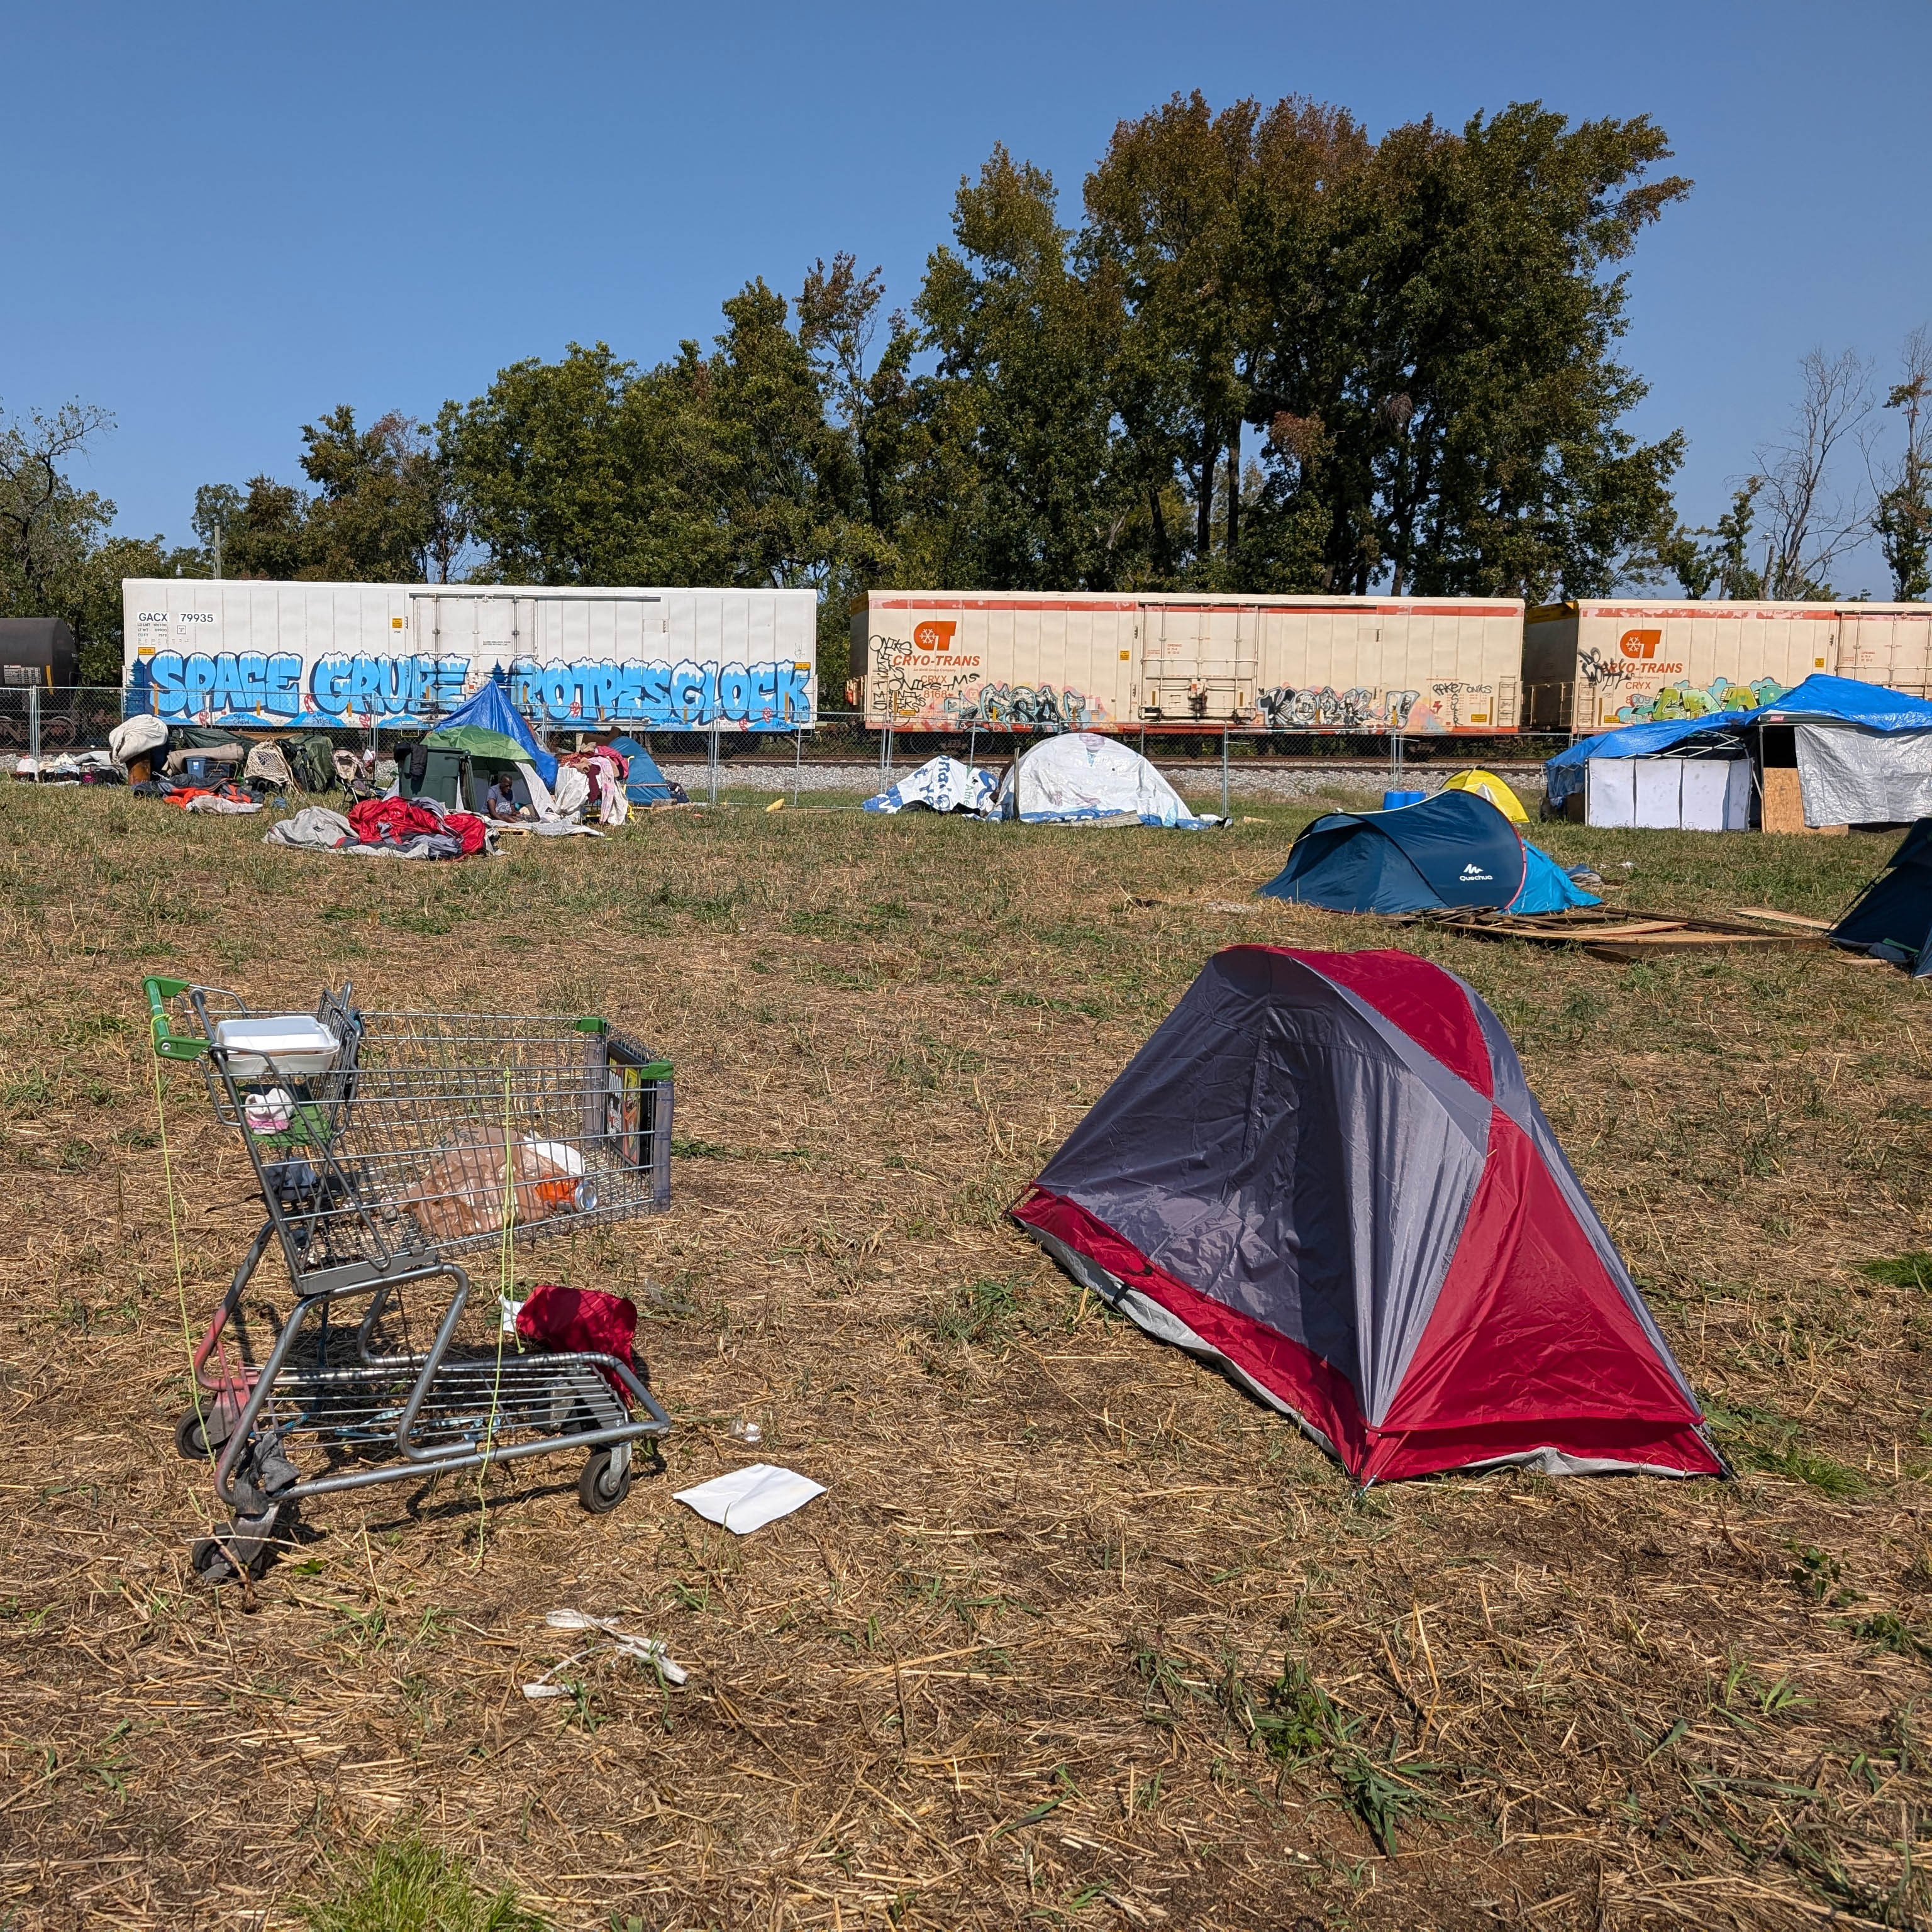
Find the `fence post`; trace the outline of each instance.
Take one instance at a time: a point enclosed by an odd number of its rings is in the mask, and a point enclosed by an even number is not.
[[[40,687],[37,683],[28,688],[28,747],[34,782],[38,784],[41,778],[40,763],[41,746]]]
[[[794,782],[792,802],[795,809],[798,808],[802,782],[802,758],[803,737],[802,726],[795,730]]]
[[[1225,820],[1228,816],[1230,806],[1229,788],[1229,724],[1224,722],[1222,736],[1221,766],[1222,793],[1221,805],[1222,815]]]
[[[715,806],[717,798],[719,745],[718,732],[715,724],[709,736],[708,796],[710,803]]]

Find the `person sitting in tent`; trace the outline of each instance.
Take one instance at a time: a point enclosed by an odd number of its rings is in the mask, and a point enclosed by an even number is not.
[[[514,796],[514,776],[512,773],[500,770],[493,778],[485,801],[485,816],[495,821],[513,821],[526,814],[520,812]]]

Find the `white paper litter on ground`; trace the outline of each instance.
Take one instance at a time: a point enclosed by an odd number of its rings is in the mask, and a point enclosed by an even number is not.
[[[676,1494],[674,1498],[688,1505],[701,1516],[739,1534],[745,1534],[798,1510],[825,1491],[824,1486],[778,1466],[756,1463]]]
[[[574,1695],[569,1685],[554,1681],[558,1673],[583,1660],[608,1642],[620,1654],[654,1670],[668,1684],[682,1685],[689,1673],[670,1658],[662,1641],[624,1631],[616,1618],[597,1617],[569,1607],[548,1612],[544,1620],[549,1628],[594,1633],[598,1640],[548,1670],[542,1678],[521,1686],[525,1699],[533,1701]]]

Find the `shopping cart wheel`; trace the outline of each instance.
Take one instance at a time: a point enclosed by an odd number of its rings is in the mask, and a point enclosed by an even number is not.
[[[195,1411],[190,1409],[178,1419],[175,1430],[175,1443],[178,1455],[190,1461],[205,1461],[217,1452],[226,1438],[226,1431],[218,1424],[212,1436],[208,1426],[214,1419],[212,1410]]]
[[[614,1468],[612,1449],[601,1448],[592,1451],[587,1458],[578,1486],[580,1501],[584,1510],[592,1514],[605,1514],[614,1510],[628,1493],[632,1474],[629,1456],[626,1453],[620,1467]]]
[[[238,1580],[245,1570],[223,1535],[217,1535],[197,1539],[190,1549],[190,1568],[197,1580],[212,1586],[218,1586]]]

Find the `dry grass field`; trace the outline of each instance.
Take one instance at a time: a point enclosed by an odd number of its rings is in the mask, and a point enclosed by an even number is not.
[[[456,866],[361,863],[265,848],[260,820],[199,820],[122,794],[0,789],[0,1928],[671,1928],[1789,1927],[1932,1923],[1932,1393],[1928,1214],[1932,1005],[1902,974],[1820,952],[1670,957],[1630,968],[1256,903],[1306,812],[1254,806],[1226,833],[1029,830],[738,804]],[[1738,1481],[1443,1480],[1360,1494],[1293,1428],[1086,1300],[1003,1220],[1004,1209],[1218,946],[1241,942],[1407,946],[1468,976],[1504,1017],[1545,1107],[1716,1422]],[[188,1349],[254,1226],[244,1156],[188,1067],[161,1083],[182,1236],[178,1285],[140,979],[162,971],[302,1004],[347,978],[368,1006],[602,1012],[674,1059],[680,1088],[672,1211],[519,1256],[519,1279],[604,1285],[637,1300],[654,1387],[674,1419],[668,1468],[600,1518],[578,1508],[574,1462],[546,1460],[314,1503],[259,1583],[213,1592],[189,1580],[185,1557],[213,1510],[208,1472],[174,1454]],[[1886,842],[1602,833],[1551,826],[1545,842],[1622,880],[1618,902],[1670,910],[1833,912],[1890,849]],[[673,1503],[672,1490],[761,1456],[825,1483],[823,1499],[741,1541]],[[578,1646],[543,1618],[569,1605],[662,1635],[692,1677],[680,1689],[605,1652],[569,1672],[570,1696],[533,1704],[518,1689]],[[440,1918],[404,1915],[409,1887],[442,1897]]]

